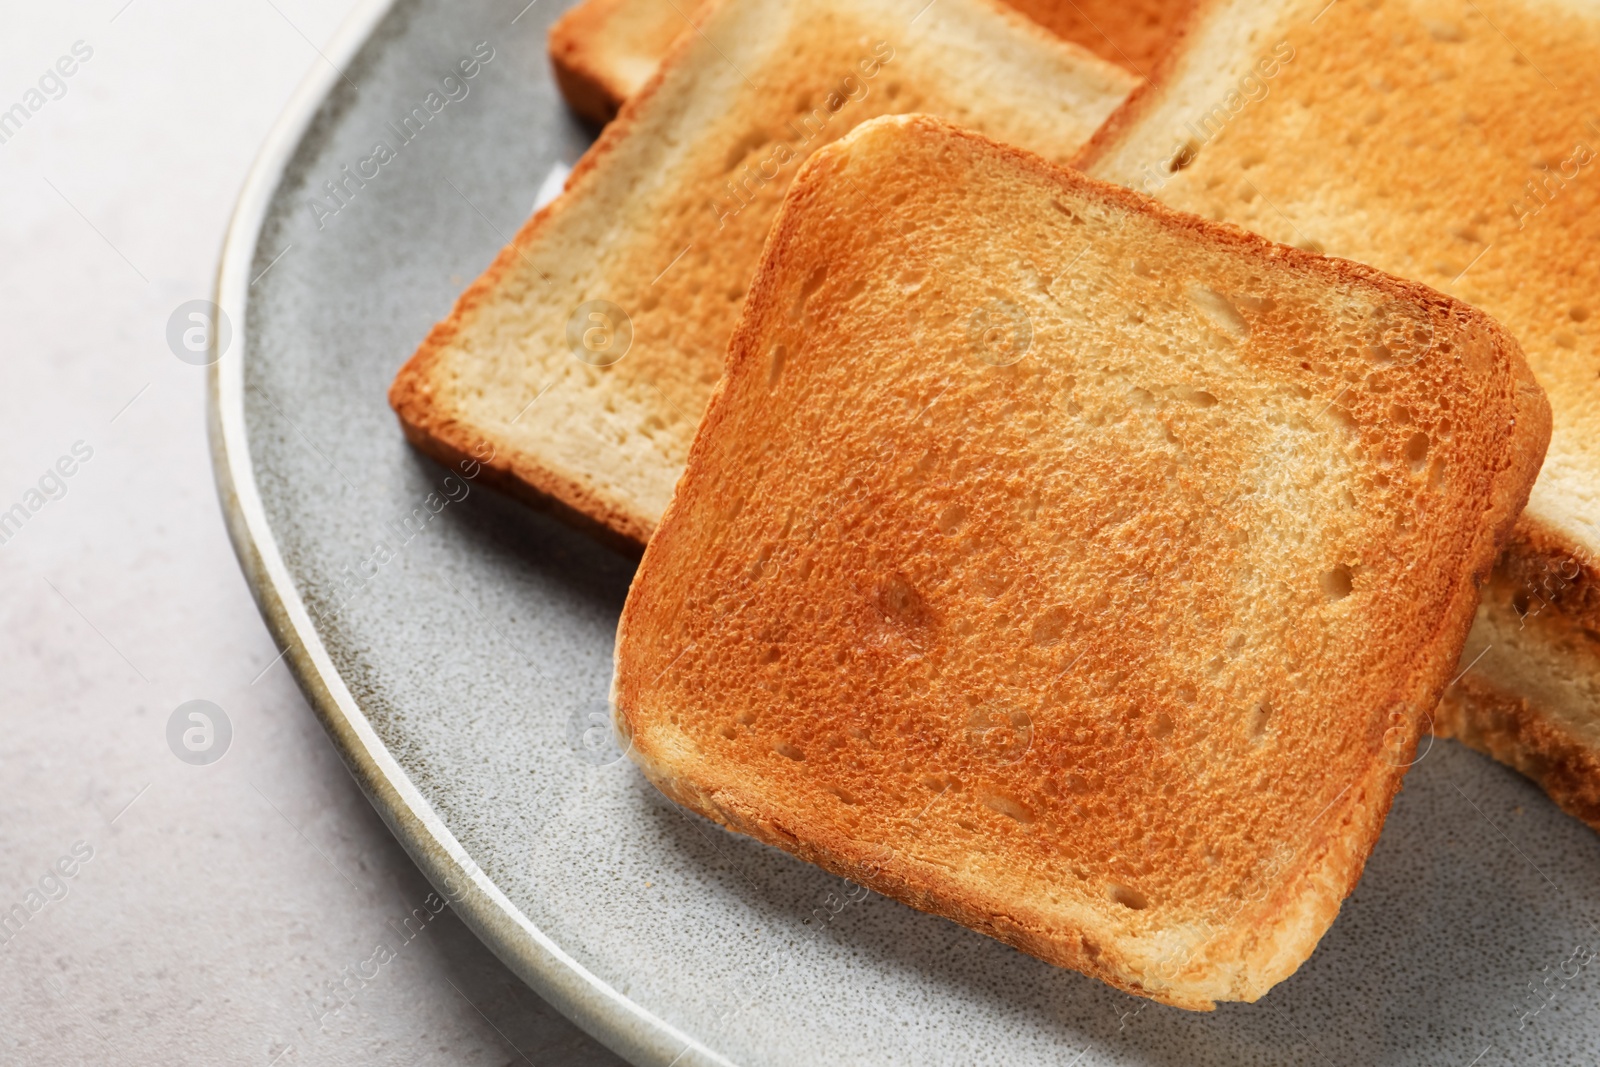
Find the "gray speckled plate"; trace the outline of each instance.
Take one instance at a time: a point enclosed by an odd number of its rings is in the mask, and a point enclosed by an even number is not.
[[[1309,963],[1261,1002],[1199,1015],[1147,1004],[880,897],[847,903],[840,880],[675,809],[601,741],[614,628],[632,566],[564,528],[419,457],[405,445],[384,399],[392,373],[527,215],[541,189],[589,140],[564,109],[547,71],[543,38],[559,0],[377,0],[363,4],[275,131],[246,188],[223,255],[218,299],[234,330],[213,375],[213,437],[219,485],[240,559],[287,659],[350,767],[404,845],[480,936],[538,991],[617,1051],[641,1064],[991,1064],[1128,1065],[1593,1063],[1600,1041],[1595,953],[1600,947],[1600,837],[1558,811],[1521,778],[1452,743],[1435,743],[1411,774],[1361,885]],[[473,78],[441,81],[476,52]]]

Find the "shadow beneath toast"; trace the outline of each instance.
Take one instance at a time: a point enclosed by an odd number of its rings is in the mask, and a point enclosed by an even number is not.
[[[362,515],[363,531],[319,562],[321,573],[310,582],[319,633],[336,668],[383,741],[394,751],[433,753],[424,764],[443,767],[458,758],[516,780],[526,771],[526,756],[502,740],[513,732],[534,745],[564,747],[569,717],[608,699],[614,630],[637,564],[552,518],[477,482],[468,482],[397,440],[388,444],[395,480],[381,487],[389,508]],[[377,565],[334,568],[339,562],[366,559]],[[374,543],[392,546],[388,557],[372,555]],[[451,792],[444,789],[433,802],[448,806]],[[353,596],[340,582],[356,583]]]
[[[450,526],[449,538],[465,552],[488,559],[492,573],[536,581],[615,615],[620,614],[638,562],[619,554],[547,513],[487,485],[473,484],[464,500],[445,509],[439,516]],[[419,486],[436,486],[452,471],[407,446],[409,471]]]
[[[1223,1004],[1215,1013],[1193,1013],[1158,1005],[1040,962],[972,931],[874,894],[834,909],[852,888],[841,879],[676,807],[627,766],[622,816],[681,862],[714,897],[703,908],[737,915],[738,923],[764,932],[758,952],[740,951],[730,973],[703,994],[719,1027],[781,1022],[837,1031],[825,1043],[871,1040],[887,1019],[932,1030],[931,1048],[960,1050],[962,1018],[976,1012],[1001,1020],[1044,1062],[1079,1067],[1108,1063],[1162,1067],[1232,1067],[1243,1064],[1488,1064],[1512,1062],[1583,1062],[1600,1015],[1600,968],[1586,965],[1600,937],[1600,838],[1558,810],[1527,780],[1454,742],[1437,741],[1410,773],[1359,885],[1309,961],[1256,1004]],[[483,561],[505,599],[482,608],[515,635],[513,614],[563,600],[601,628],[615,625],[636,565],[559,522],[487,487],[475,486],[467,498],[443,511],[450,557]],[[419,489],[437,484],[447,471],[408,449],[405,480]],[[853,980],[819,992],[817,976],[836,975],[848,966]],[[608,676],[596,669],[593,694],[603,698]],[[884,1003],[864,1004],[863,990],[877,990]],[[801,1002],[808,1017],[787,1019]],[[717,1047],[719,1034],[696,1034]]]
[[[636,813],[660,839],[710,875],[726,905],[794,947],[783,971],[748,975],[751,982],[711,994],[728,1002],[717,1014],[771,1001],[761,1014],[780,1013],[788,981],[805,983],[808,1003],[817,997],[814,980],[805,980],[812,960],[838,956],[882,978],[861,983],[913,998],[922,1026],[954,1026],[974,1008],[1006,1019],[1049,1063],[1235,1067],[1242,1064],[1452,1064],[1560,1061],[1562,1052],[1581,1053],[1596,1021],[1597,968],[1578,967],[1600,944],[1600,842],[1588,828],[1561,813],[1528,781],[1453,742],[1437,741],[1428,757],[1411,771],[1361,882],[1310,960],[1257,1004],[1222,1004],[1215,1013],[1192,1013],[1128,996],[1084,976],[1052,967],[976,933],[874,894],[831,915],[830,906],[849,890],[848,883],[776,850],[678,809],[641,780]],[[846,1027],[861,1005],[841,994],[835,1022]],[[1553,982],[1535,998],[1528,990],[1558,973],[1577,977]],[[960,1045],[960,1033],[940,1034],[935,1047]],[[897,1008],[880,1004],[866,1013],[880,1019]]]

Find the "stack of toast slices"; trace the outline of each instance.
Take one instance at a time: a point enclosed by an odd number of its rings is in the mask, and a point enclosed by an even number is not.
[[[604,123],[615,117],[623,102],[643,88],[680,34],[690,30],[707,7],[708,0],[584,0],[566,12],[549,31],[549,52],[556,79],[573,110],[593,122]],[[1063,39],[1077,43],[1105,59],[1143,77],[1154,66],[1170,39],[1172,29],[1194,0],[1006,0],[1012,7]]]
[[[1452,674],[1485,576],[1531,485],[1548,436],[1548,408],[1513,339],[1485,315],[1423,286],[1218,227],[926,116],[876,119],[810,160],[780,213],[687,468],[637,576],[620,622],[613,702],[633,757],[661,790],[688,807],[857,882],[1133,992],[1188,1009],[1259,997],[1307,958],[1361,872],[1430,710]],[[1349,380],[1386,382],[1384,395],[1340,395]]]
[[[1600,446],[1600,321],[1600,261],[1593,242],[1600,190],[1600,11],[1586,4],[1513,0],[1446,9],[1424,0],[1390,0],[1382,5],[1211,1],[1200,4],[1164,65],[1099,134],[1077,161],[1088,173],[1138,189],[1175,208],[1233,223],[1282,242],[1366,263],[1449,292],[1491,314],[1518,338],[1554,409],[1550,453],[1509,547],[1487,587],[1463,660],[1464,674],[1439,709],[1432,726],[1530,775],[1567,811],[1600,830]]]
[[[1127,990],[1187,1009],[1258,998],[1306,960],[1358,878],[1422,733],[1450,733],[1535,775],[1565,807],[1600,826],[1600,721],[1585,715],[1600,664],[1584,497],[1592,274],[1571,221],[1589,209],[1586,147],[1558,147],[1582,114],[1600,22],[1576,8],[1513,3],[1452,23],[1418,0],[1384,4],[1068,3],[1063,0],[677,0],[586,0],[552,30],[551,57],[573,108],[608,124],[557,200],[535,215],[399,372],[389,396],[409,440],[441,461],[493,452],[486,478],[643,559],[619,626],[612,704],[631,757],[663,792],[695,811],[881,892]],[[1361,41],[1408,39],[1428,63],[1392,71]],[[1570,233],[1535,257],[1525,229]],[[1529,40],[1488,37],[1507,11]],[[1529,100],[1546,109],[1538,122],[1507,123]],[[1495,69],[1494,93],[1467,74]]]

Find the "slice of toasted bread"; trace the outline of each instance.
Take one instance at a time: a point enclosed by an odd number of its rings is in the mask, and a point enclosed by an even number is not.
[[[922,115],[872,121],[808,162],[780,214],[686,471],[637,575],[620,622],[613,704],[632,756],[661,790],[695,810],[870,887],[1136,993],[1189,1009],[1258,998],[1308,957],[1356,881],[1472,621],[1478,590],[1534,479],[1548,435],[1548,408],[1514,341],[1487,316],[1428,288],[1208,223]]]
[[[1539,634],[1566,635],[1530,656],[1562,674],[1588,670],[1600,647],[1600,513],[1600,284],[1600,156],[1600,8],[1558,0],[1506,0],[1448,10],[1425,0],[1392,0],[1382,5],[1207,0],[1152,85],[1136,94],[1092,143],[1082,160],[1091,173],[1139,188],[1178,208],[1237,223],[1267,236],[1362,261],[1434,285],[1483,308],[1517,336],[1552,405],[1554,428],[1548,458],[1511,545],[1503,576],[1527,610],[1566,615],[1568,625],[1541,624]],[[1501,644],[1462,678],[1463,698],[1441,718],[1439,729],[1534,775],[1571,811],[1600,828],[1592,798],[1600,794],[1600,703],[1587,686],[1545,685]],[[1527,727],[1507,734],[1501,710],[1514,705]],[[1478,650],[1495,640],[1488,618]],[[1558,781],[1538,768],[1567,767]]]
[[[547,44],[555,79],[570,107],[584,118],[603,124],[615,117],[623,102],[640,90],[649,80],[677,37],[693,24],[702,7],[715,0],[583,0],[564,13],[549,29]]]
[[[691,27],[708,0],[584,0],[566,12],[549,30],[548,48],[556,79],[571,107],[589,120],[603,124],[613,118],[623,102],[644,86],[677,37]],[[1140,75],[1152,67],[1167,42],[1170,29],[1180,21],[1194,0],[1006,0],[1013,7],[1056,34]]]
[[[1105,59],[1144,77],[1156,64],[1169,43],[1173,32],[1185,19],[1195,0],[1006,0],[1015,8],[1059,36],[1079,44]]]
[[[1071,156],[1133,86],[1131,75],[1049,34],[994,0],[941,0],[936,10],[923,10],[925,0],[728,0],[709,11],[702,32],[683,37],[658,74],[580,161],[561,197],[531,220],[439,324],[395,380],[389,398],[414,444],[448,463],[492,450],[485,477],[533,498],[544,498],[625,546],[642,549],[666,505],[710,393],[773,216],[802,159],[861,120],[889,112],[933,111],[1063,161]]]

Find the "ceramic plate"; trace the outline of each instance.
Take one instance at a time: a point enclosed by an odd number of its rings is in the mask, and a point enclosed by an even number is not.
[[[878,896],[856,901],[843,881],[674,808],[613,748],[604,724],[614,629],[633,565],[556,523],[423,459],[405,445],[384,396],[394,372],[587,145],[589,134],[569,116],[549,76],[543,40],[559,0],[386,0],[363,4],[289,108],[250,178],[225,248],[217,298],[229,325],[213,375],[213,437],[220,490],[241,561],[287,661],[353,772],[406,848],[482,939],[539,992],[613,1049],[639,1064],[1128,1065],[1591,1063],[1600,1042],[1595,953],[1600,947],[1600,840],[1516,775],[1452,743],[1436,742],[1411,772],[1363,880],[1311,960],[1261,1002],[1197,1015],[1144,1002]]]

